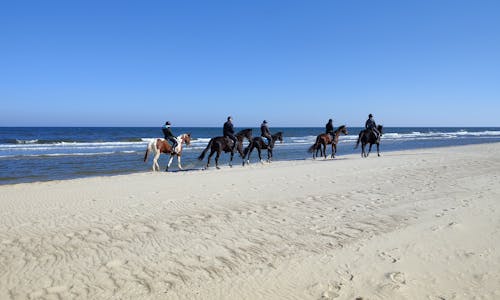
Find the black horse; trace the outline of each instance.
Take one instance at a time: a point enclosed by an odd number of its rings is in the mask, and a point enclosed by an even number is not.
[[[215,159],[216,168],[219,169],[218,162],[221,152],[231,153],[229,165],[232,167],[232,162],[234,154],[233,147],[233,142],[228,138],[222,136],[218,136],[211,139],[206,147],[197,159],[203,160],[207,152],[210,148],[210,153],[208,157],[206,168],[208,168],[210,164],[210,160],[213,154],[217,152]],[[246,137],[250,143],[252,139],[252,129],[245,129],[240,131],[236,135],[237,141],[236,150],[244,160],[243,146],[243,142]]]
[[[361,141],[362,145],[362,149],[361,156],[364,157],[368,157],[369,154],[371,150],[373,144],[376,144],[377,148],[377,153],[379,157],[380,155],[379,147],[380,143],[380,138],[382,134],[383,126],[378,124],[377,129],[380,134],[378,138],[375,133],[370,129],[366,129],[360,132],[358,138],[358,139],[354,148],[355,149],[356,149]],[[367,153],[365,150],[365,146],[369,143],[369,148]]]
[[[272,135],[272,139],[269,145],[265,143],[262,137],[256,137],[251,140],[249,145],[245,148],[244,153],[244,157],[248,154],[246,162],[248,165],[250,162],[250,155],[254,148],[256,148],[257,149],[259,158],[261,163],[262,163],[262,159],[261,152],[262,149],[267,149],[268,153],[268,162],[272,162],[271,161],[273,154],[273,149],[276,141],[280,141],[280,143],[283,143],[283,134],[282,132],[278,132]],[[245,157],[243,160],[243,165],[245,165]]]

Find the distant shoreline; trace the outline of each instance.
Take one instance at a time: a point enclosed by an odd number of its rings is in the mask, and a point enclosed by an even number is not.
[[[279,159],[269,163],[264,160],[264,164],[260,164],[256,159],[256,152],[253,156],[253,160],[250,165],[245,167],[241,166],[241,158],[235,155],[232,168],[228,166],[226,162],[220,165],[221,170],[216,170],[214,163],[214,158],[212,158],[212,163],[208,170],[205,170],[203,165],[206,161],[206,158],[203,162],[199,162],[200,167],[196,168],[184,168],[184,170],[173,169],[173,170],[166,172],[164,170],[156,172],[152,172],[149,168],[146,170],[127,173],[111,174],[101,174],[73,177],[75,178],[51,179],[45,180],[10,183],[3,184],[0,180],[0,187],[3,186],[25,184],[37,184],[49,182],[69,181],[76,180],[82,180],[96,178],[104,178],[122,176],[128,176],[138,174],[143,174],[152,173],[161,174],[165,173],[172,174],[181,174],[195,172],[202,172],[209,171],[220,172],[223,170],[253,168],[260,165],[264,166],[273,167],[273,165],[280,165],[303,161],[306,162],[308,161],[320,163],[333,163],[336,161],[347,159],[351,160],[354,159],[368,160],[375,159],[382,159],[386,155],[383,153],[397,154],[401,151],[401,154],[423,151],[427,149],[439,149],[468,147],[474,145],[480,146],[481,145],[500,144],[500,142],[490,142],[486,141],[482,143],[468,144],[461,145],[428,147],[403,150],[393,150],[381,151],[381,157],[377,157],[376,147],[374,146],[368,158],[361,158],[359,154],[345,154],[347,155],[338,154],[336,158],[332,159],[328,157],[326,160],[320,156],[314,160],[310,156],[299,159]],[[149,167],[152,162],[150,158],[145,166]],[[171,165],[176,168],[176,157]],[[162,155],[165,161],[166,156]],[[356,150],[360,151],[360,147]],[[163,163],[161,167],[165,167]]]
[[[146,171],[151,168],[151,157],[146,164],[143,159],[147,143],[153,138],[161,138],[161,131],[157,128],[61,128],[13,128],[0,130],[0,185],[22,182],[35,182],[96,176],[111,176],[117,174],[128,174]],[[381,153],[410,149],[422,149],[447,146],[500,142],[500,128],[386,128],[381,143]],[[314,142],[317,134],[324,132],[324,128],[287,128],[271,127],[271,132],[284,131],[284,143],[277,145],[274,154],[274,161],[290,161],[307,159],[313,156],[306,151]],[[185,148],[182,161],[188,169],[200,169],[205,163],[199,162],[197,158],[212,137],[221,135],[221,128],[174,128],[174,134],[189,132],[193,138],[190,146]],[[360,150],[353,149],[361,127],[348,127],[348,135],[340,136],[337,152],[338,156],[357,154]],[[222,154],[220,163],[223,166],[228,164],[229,154]],[[167,157],[163,155],[160,158],[160,168],[165,168]],[[242,162],[237,154],[233,162],[236,166]],[[257,128],[253,128],[253,136],[259,136],[261,131]],[[177,169],[175,161],[171,172]],[[256,152],[251,159],[256,160]],[[328,146],[327,153],[332,152]]]

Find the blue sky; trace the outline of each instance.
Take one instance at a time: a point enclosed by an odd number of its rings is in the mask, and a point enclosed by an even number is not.
[[[373,113],[377,121],[387,126],[500,126],[500,1],[233,1],[21,1],[3,1],[0,6],[0,126],[160,126],[168,119],[176,126],[219,126],[232,114],[236,126],[258,126],[263,119],[269,120],[271,126],[323,126],[328,118],[333,118],[336,125],[362,126],[368,113]]]

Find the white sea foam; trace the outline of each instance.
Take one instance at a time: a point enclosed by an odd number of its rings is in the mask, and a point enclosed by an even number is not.
[[[0,144],[0,157],[33,156],[85,155],[104,155],[112,153],[135,153],[145,151],[147,143],[158,137],[144,137],[134,141],[80,142],[65,142],[41,143],[37,140],[17,140],[18,144]],[[486,139],[500,138],[500,131],[493,130],[479,131],[464,130],[446,131],[432,130],[434,131],[389,132],[384,133],[382,137],[383,141],[414,141],[458,139],[470,137]],[[316,135],[306,135],[304,136],[293,136],[289,137],[285,136],[283,144],[276,144],[280,147],[302,147],[302,145],[310,145],[314,143],[316,139]],[[206,147],[212,137],[198,137],[193,139],[189,147],[183,148],[188,152],[195,152]],[[339,139],[340,144],[347,144],[356,142],[358,136],[357,132],[346,136],[341,135]],[[244,146],[249,145],[245,140]]]

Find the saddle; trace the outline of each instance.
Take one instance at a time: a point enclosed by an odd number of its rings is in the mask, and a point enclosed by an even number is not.
[[[380,138],[381,134],[377,134],[375,130],[374,129],[376,128],[369,128],[364,130],[366,131],[366,132],[373,135],[377,141],[380,141]]]

